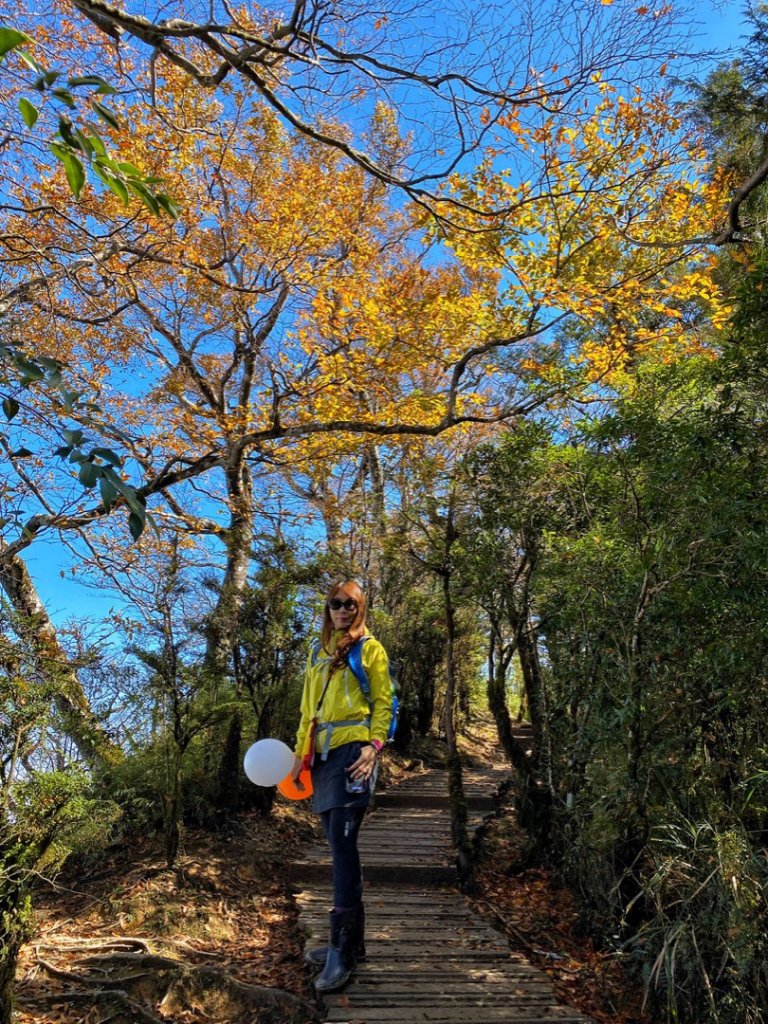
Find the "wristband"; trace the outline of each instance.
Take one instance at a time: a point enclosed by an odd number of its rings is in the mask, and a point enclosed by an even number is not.
[[[370,743],[375,749],[377,754],[381,752],[383,745],[382,741],[375,739],[370,739]]]

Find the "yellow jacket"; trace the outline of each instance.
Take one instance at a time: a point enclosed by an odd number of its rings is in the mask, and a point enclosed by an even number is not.
[[[376,739],[386,743],[391,715],[391,688],[388,657],[382,645],[369,634],[362,647],[362,660],[370,686],[372,710],[351,670],[348,666],[333,672],[319,712],[317,706],[327,679],[330,666],[330,657],[321,648],[314,664],[312,651],[308,658],[301,704],[301,719],[296,737],[295,754],[301,758],[305,753],[311,720],[317,715],[319,723],[357,722],[361,724],[340,726],[327,731],[321,731],[315,739],[315,752],[321,752],[327,746],[332,749],[348,742]],[[335,650],[338,634],[334,634],[331,649]]]

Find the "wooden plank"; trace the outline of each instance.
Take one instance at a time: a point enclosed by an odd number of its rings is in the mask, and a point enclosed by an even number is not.
[[[410,970],[410,965],[420,962],[433,962],[448,959],[455,963],[455,970],[462,970],[462,964],[468,967],[478,967],[477,961],[485,957],[489,967],[505,963],[506,952],[496,947],[479,945],[474,947],[444,945],[426,950],[417,942],[409,943],[405,941],[378,941],[374,939],[369,943],[366,937],[366,946],[369,964],[376,964],[386,959],[400,962],[400,969]],[[310,937],[309,945],[314,945],[316,940],[321,944],[325,943],[327,929],[319,930]]]
[[[424,898],[411,899],[396,892],[382,896],[383,889],[372,886],[364,891],[363,900],[367,908],[378,916],[411,919],[415,916],[430,918],[437,914],[456,916],[468,921],[482,920],[475,917],[466,905],[453,894],[451,889],[433,890],[433,897],[430,901]],[[311,898],[307,896],[309,890],[304,889],[297,897],[302,908],[325,907],[332,905],[332,890],[328,887],[313,887]]]
[[[439,918],[435,923],[441,926],[433,932],[425,932],[428,922],[421,926],[406,927],[397,922],[392,927],[367,914],[366,935],[373,941],[379,941],[383,943],[406,939],[424,946],[453,941],[466,944],[482,938],[486,944],[491,941],[501,950],[509,954],[507,939],[489,929],[474,930],[469,928],[460,918],[443,920]],[[302,923],[311,929],[328,927],[328,910],[317,913],[302,916]]]
[[[366,927],[366,937],[368,941],[382,944],[405,941],[417,943],[422,946],[429,944],[434,946],[436,940],[433,933],[425,933],[423,925],[407,926],[398,922],[393,925],[388,925],[378,920],[373,920]],[[485,947],[491,945],[507,953],[508,949],[504,938],[490,929],[481,928],[473,929],[469,928],[459,919],[448,920],[440,919],[437,923],[442,931],[455,935],[465,945],[476,945],[481,941]],[[303,923],[313,931],[328,928],[328,912],[307,917]],[[443,945],[449,940],[444,937],[441,941]]]
[[[497,946],[478,944],[471,946],[447,942],[440,944],[433,944],[426,948],[421,940],[408,941],[405,937],[394,940],[379,940],[373,939],[369,942],[366,934],[366,947],[369,959],[399,958],[404,960],[406,964],[418,960],[438,960],[449,957],[456,961],[464,961],[475,960],[479,957],[499,957],[503,960],[508,956],[507,952]],[[312,943],[316,939],[324,943],[328,927],[311,932]]]
[[[398,1007],[355,1008],[351,1007],[329,1007],[325,1019],[329,1022],[350,1022],[357,1021],[367,1024],[378,1022],[396,1022],[402,1024],[425,1022],[432,1024],[466,1024],[471,1020],[472,1024],[516,1024],[524,1021],[528,1024],[586,1024],[587,1018],[575,1011],[556,1005],[546,1007],[524,1006],[487,1006],[472,1004],[447,1007],[412,1007],[406,1003]]]
[[[420,912],[428,914],[438,911],[454,910],[464,917],[478,919],[455,890],[432,890],[425,892],[404,889],[394,889],[382,886],[365,891],[364,899],[367,906],[376,908],[377,913],[402,912],[408,915]],[[313,904],[327,901],[332,895],[332,887],[319,885],[302,891],[296,898],[302,903]]]
[[[539,1013],[548,1012],[551,1007],[557,1005],[553,1000],[551,991],[529,993],[512,991],[490,992],[481,988],[440,992],[427,992],[414,985],[410,990],[403,987],[392,995],[367,992],[356,994],[349,987],[343,1001],[335,1004],[353,1010],[358,1006],[364,1007],[365,1011],[406,1007],[413,1008],[453,1008],[457,1006],[472,1007],[503,1007],[508,1009],[512,1001],[516,1007],[533,1008]],[[334,1005],[333,999],[328,1001],[329,1008]]]
[[[406,845],[399,851],[393,848],[380,849],[374,853],[373,849],[366,850],[361,843],[360,854],[364,872],[366,867],[373,868],[399,862],[405,865],[411,863],[418,863],[431,864],[451,854],[449,850],[410,849]],[[324,850],[312,858],[296,861],[295,864],[331,864],[330,852]]]
[[[424,937],[428,937],[431,932],[442,930],[449,927],[459,934],[465,931],[495,936],[497,941],[503,943],[507,940],[487,924],[474,922],[458,910],[454,913],[445,911],[435,911],[430,915],[421,910],[408,918],[400,915],[382,913],[366,903],[367,929],[372,935],[377,930],[390,934],[404,932],[415,932]],[[327,922],[327,914],[330,909],[329,902],[324,902],[305,907],[304,914],[308,921],[314,922],[319,920]]]
[[[493,942],[501,949],[508,950],[508,943],[505,937],[486,925],[475,925],[458,916],[445,917],[436,915],[433,919],[423,917],[409,921],[382,918],[377,915],[366,912],[366,936],[373,941],[379,938],[382,942],[406,938],[410,941],[418,941],[423,945],[451,941],[473,943],[482,939],[484,943]],[[324,927],[328,924],[328,909],[319,909],[308,913],[303,918],[308,926],[320,925]],[[429,928],[431,922],[435,927]]]
[[[367,985],[373,979],[386,980],[389,976],[399,980],[404,974],[426,981],[438,981],[443,982],[459,978],[491,984],[503,980],[508,984],[536,982],[544,978],[543,984],[551,985],[546,975],[532,968],[500,962],[492,963],[485,960],[473,966],[465,962],[454,960],[449,961],[417,962],[406,958],[401,960],[393,959],[383,966],[379,963],[372,967],[369,963],[358,965],[356,976]]]
[[[505,992],[509,993],[512,975],[500,971],[490,972],[482,976],[470,975],[466,977],[457,972],[433,972],[430,976],[424,972],[419,975],[418,988],[420,993],[438,993],[460,991],[476,991],[483,995],[497,987]],[[406,989],[410,991],[414,987],[411,975],[380,974],[373,968],[364,971],[364,977],[359,973],[365,965],[360,965],[345,993],[351,995],[359,991],[362,986],[366,992],[378,995],[389,995],[401,993]],[[517,978],[511,992],[519,994],[533,994],[548,993],[551,997],[552,987],[550,979],[543,975]]]

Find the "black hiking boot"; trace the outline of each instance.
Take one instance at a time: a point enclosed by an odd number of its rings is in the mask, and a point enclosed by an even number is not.
[[[344,987],[348,981],[356,965],[356,951],[359,941],[359,927],[360,915],[358,907],[343,911],[331,910],[330,915],[330,938],[323,970],[314,981],[314,987],[318,993],[334,992]]]
[[[364,906],[362,902],[356,910],[359,918],[357,926],[359,937],[355,958],[358,963],[366,962],[367,956],[364,939],[365,931],[365,911]],[[317,947],[306,952],[304,956],[304,961],[318,970],[324,967],[327,957],[328,946]]]

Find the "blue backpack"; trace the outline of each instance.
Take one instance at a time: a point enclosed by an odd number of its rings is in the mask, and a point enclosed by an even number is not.
[[[349,649],[347,662],[348,666],[355,678],[363,695],[368,703],[371,713],[373,709],[370,685],[363,663],[362,651],[364,643],[370,637],[364,636]],[[395,734],[398,722],[399,710],[399,699],[397,694],[395,680],[390,670],[391,704],[391,715],[386,742],[391,742]],[[313,646],[312,657],[312,666],[316,664],[322,649],[322,643],[318,642]]]

